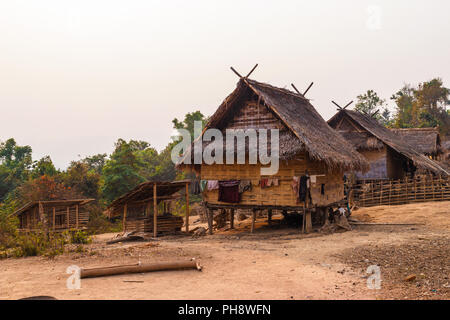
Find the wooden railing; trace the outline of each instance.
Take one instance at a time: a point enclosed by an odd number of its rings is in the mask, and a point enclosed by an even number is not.
[[[422,177],[410,178],[399,180],[383,180],[359,181],[351,186],[350,198],[350,202],[355,204],[360,207],[367,207],[381,205],[397,205],[417,202],[440,201],[450,201],[450,178],[423,176]]]

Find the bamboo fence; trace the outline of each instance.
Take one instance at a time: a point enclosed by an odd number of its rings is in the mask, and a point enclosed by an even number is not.
[[[450,178],[422,176],[414,178],[408,178],[400,180],[387,180],[357,181],[351,188],[351,202],[360,207],[366,207],[382,205],[397,205],[418,202],[441,201],[450,201]]]

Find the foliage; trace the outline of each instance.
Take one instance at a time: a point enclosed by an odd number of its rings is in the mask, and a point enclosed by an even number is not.
[[[397,112],[395,118],[394,125],[399,128],[418,127],[434,127],[439,126],[442,135],[450,134],[450,115],[447,108],[450,104],[449,95],[450,97],[450,89],[443,86],[443,82],[440,78],[436,78],[429,81],[421,83],[415,88],[410,85],[406,85],[390,98],[396,103]]]
[[[89,244],[92,242],[92,238],[86,231],[80,230],[76,230],[74,231],[70,231],[70,243],[75,244]]]
[[[385,100],[380,98],[376,92],[372,90],[368,90],[366,93],[357,96],[358,100],[355,107],[355,110],[368,115],[372,115],[377,121],[386,126],[388,126],[391,122],[389,109],[385,106]],[[381,113],[379,112],[381,107],[382,109]]]

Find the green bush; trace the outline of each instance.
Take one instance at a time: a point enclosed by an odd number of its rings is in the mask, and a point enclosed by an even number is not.
[[[71,232],[71,234],[70,243],[75,244],[88,244],[92,242],[92,237],[85,231],[79,230],[78,230]]]

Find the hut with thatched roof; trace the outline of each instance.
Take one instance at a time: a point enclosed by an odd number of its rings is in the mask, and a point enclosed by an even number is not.
[[[230,210],[232,226],[235,209],[250,209],[253,213],[252,231],[256,211],[268,210],[270,220],[272,210],[306,213],[306,229],[310,229],[311,212],[319,212],[314,208],[322,209],[337,203],[344,198],[343,172],[351,170],[363,171],[368,169],[368,162],[341,136],[328,125],[303,94],[252,80],[247,77],[241,77],[236,88],[223,102],[212,116],[197,141],[201,141],[203,150],[213,142],[203,139],[208,129],[217,129],[225,136],[227,130],[256,130],[259,136],[265,130],[278,130],[279,142],[278,150],[279,164],[278,172],[266,176],[261,169],[267,166],[259,160],[255,163],[249,162],[249,154],[252,148],[266,148],[265,152],[270,153],[271,145],[252,144],[247,140],[233,149],[234,153],[245,150],[245,161],[238,163],[207,163],[202,159],[201,163],[186,163],[186,158],[195,159],[195,151],[193,146],[186,152],[184,158],[177,164],[177,168],[192,170],[196,173],[202,186],[202,197],[209,216],[209,230],[212,234],[212,218],[214,210]],[[231,193],[235,197],[227,197]]]
[[[402,179],[408,175],[413,176],[418,169],[438,175],[448,176],[448,172],[436,162],[424,155],[424,151],[433,152],[433,147],[430,148],[429,144],[422,141],[423,139],[416,138],[415,142],[417,147],[410,144],[406,131],[402,133],[387,129],[376,121],[372,116],[352,110],[340,109],[327,123],[338,132],[360,152],[370,163],[370,170],[365,173],[356,173],[357,179]],[[436,143],[436,135],[430,134],[431,135]],[[423,146],[423,150],[419,148]]]
[[[389,129],[393,132],[402,140],[411,146],[417,151],[433,159],[438,159],[442,153],[441,146],[441,141],[440,137],[439,130],[440,129],[431,127],[429,128],[395,128]]]

